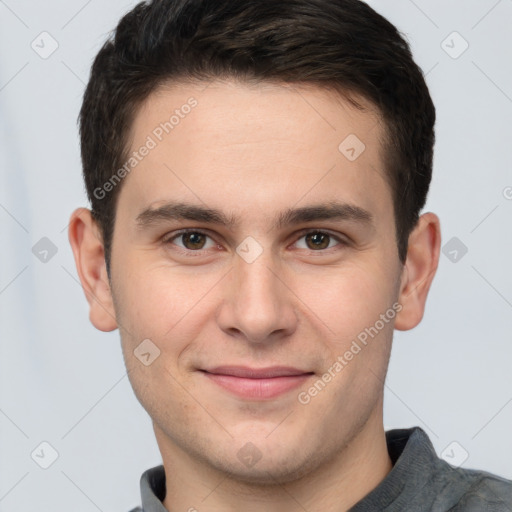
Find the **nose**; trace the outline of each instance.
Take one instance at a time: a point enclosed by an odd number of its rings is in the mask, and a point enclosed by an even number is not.
[[[297,317],[293,302],[293,293],[287,285],[280,271],[278,263],[274,262],[272,256],[264,251],[256,260],[251,263],[246,262],[243,258],[235,256],[233,269],[229,274],[223,293],[222,302],[218,310],[217,317],[218,324],[223,331],[233,336],[245,338],[248,342],[262,344],[272,342],[290,335],[295,331],[297,324]]]

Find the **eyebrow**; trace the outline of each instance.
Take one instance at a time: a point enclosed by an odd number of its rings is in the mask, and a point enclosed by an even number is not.
[[[221,225],[232,228],[239,223],[239,218],[233,215],[228,216],[220,210],[182,202],[169,202],[157,208],[148,207],[139,214],[136,219],[137,226],[141,229],[166,221],[177,220],[186,220]],[[356,205],[334,201],[326,203],[316,204],[298,208],[291,208],[279,213],[273,225],[273,230],[296,224],[322,220],[341,220],[356,221],[370,226],[373,222],[373,217],[370,212]]]

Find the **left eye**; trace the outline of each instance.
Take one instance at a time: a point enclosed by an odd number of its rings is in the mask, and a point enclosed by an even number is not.
[[[202,250],[210,248],[216,245],[211,238],[207,235],[201,232],[195,231],[189,232],[183,232],[173,237],[167,241],[177,243],[174,241],[178,240],[182,242],[182,245],[176,244],[184,249],[193,250]],[[210,239],[210,245],[206,244],[206,239]]]
[[[331,242],[335,241],[340,242],[334,236],[324,232],[318,231],[312,231],[300,237],[296,244],[299,246],[299,240],[305,239],[305,243],[301,248],[309,249],[314,251],[319,250],[326,249],[332,247]]]

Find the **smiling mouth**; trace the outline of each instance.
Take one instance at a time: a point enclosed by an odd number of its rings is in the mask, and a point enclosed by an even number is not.
[[[315,373],[301,370],[296,368],[280,366],[263,368],[254,368],[238,366],[223,366],[201,371],[208,379],[223,389],[242,398],[249,399],[271,399],[290,391],[298,387],[311,377]]]

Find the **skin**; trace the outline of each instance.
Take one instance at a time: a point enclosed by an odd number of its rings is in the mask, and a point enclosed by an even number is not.
[[[440,252],[440,220],[432,213],[423,214],[410,237],[407,260],[402,266],[397,253],[392,197],[383,166],[381,139],[386,128],[371,105],[361,112],[335,93],[313,87],[217,81],[207,84],[163,86],[149,96],[134,119],[130,141],[131,151],[140,147],[155,128],[192,95],[199,103],[123,180],[119,197],[112,248],[111,282],[107,277],[101,235],[88,210],[81,207],[72,214],[69,233],[78,271],[89,304],[91,322],[103,332],[119,328],[126,366],[135,394],[152,419],[167,478],[166,508],[171,512],[195,508],[201,511],[345,511],[374,489],[392,469],[383,429],[383,389],[394,329],[408,330],[420,323]],[[227,364],[261,367],[287,365],[315,373],[298,388],[269,400],[241,399],[211,382],[200,369]],[[136,218],[144,209],[156,209],[171,200],[217,209],[237,221],[231,226],[200,221],[166,219],[139,227]],[[307,404],[298,402],[298,394],[309,389],[348,349],[359,333],[371,326],[397,302],[402,310]],[[291,208],[328,204],[333,201],[347,203],[370,212],[372,223],[354,219],[316,219],[275,227],[279,213]],[[367,147],[355,161],[349,161],[337,148],[349,134],[355,134]],[[133,353],[142,340],[150,338],[161,354],[147,367]],[[250,264],[235,251],[251,235],[264,251]],[[262,457],[250,467],[242,463],[236,454],[250,441]],[[173,235],[183,227],[204,231],[191,239]],[[321,249],[306,233],[320,230]]]

